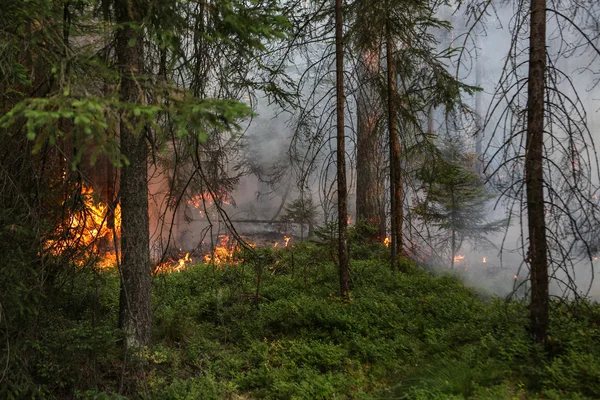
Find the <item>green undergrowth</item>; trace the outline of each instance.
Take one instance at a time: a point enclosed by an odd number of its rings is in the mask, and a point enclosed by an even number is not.
[[[115,274],[80,276],[81,281],[53,300],[64,307],[43,311],[54,318],[40,326],[36,339],[22,345],[35,355],[36,365],[29,366],[28,380],[21,383],[28,397],[38,389],[40,398],[123,398],[113,393],[123,393],[129,398],[178,399],[588,399],[600,398],[600,309],[596,303],[552,303],[550,340],[546,354],[532,347],[527,328],[527,308],[522,304],[483,297],[451,276],[436,276],[408,262],[400,273],[391,273],[379,254],[370,260],[352,261],[352,300],[346,303],[339,300],[337,270],[318,249],[301,245],[279,251],[262,250],[239,264],[218,269],[201,264],[182,272],[154,277],[154,345],[142,355],[144,362],[136,368],[124,366],[119,349],[115,344],[118,300],[118,278]],[[102,285],[90,285],[91,279],[102,279]]]

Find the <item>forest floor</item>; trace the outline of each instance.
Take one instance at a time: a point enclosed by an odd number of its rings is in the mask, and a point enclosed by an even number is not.
[[[127,398],[183,399],[600,399],[600,306],[596,303],[552,302],[549,344],[545,353],[533,346],[527,330],[529,312],[523,304],[487,296],[463,285],[457,277],[446,274],[434,274],[406,261],[401,272],[391,273],[385,247],[353,253],[365,259],[351,262],[352,284],[351,302],[339,301],[337,272],[325,249],[300,244],[293,248],[257,250],[263,257],[220,268],[208,265],[191,266],[180,273],[158,275],[154,279],[154,345],[142,354],[128,357],[135,360],[124,364],[120,348],[116,345],[119,277],[115,272],[80,273],[52,299],[53,308],[39,311],[44,318],[36,339],[29,342],[33,363],[22,386],[42,398],[122,399]]]

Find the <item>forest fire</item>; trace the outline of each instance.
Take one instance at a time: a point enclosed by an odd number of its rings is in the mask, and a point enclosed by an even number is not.
[[[191,205],[198,210],[201,218],[205,217],[205,210],[210,209],[215,205],[215,197],[209,192],[205,192],[203,193],[197,194],[187,201],[187,204]],[[231,205],[232,204],[231,200],[226,193],[222,194],[216,194],[217,204]]]
[[[285,236],[284,235],[285,247],[288,247],[288,245],[291,239],[291,237]]]
[[[84,248],[86,258],[100,256],[97,266],[102,269],[106,269],[115,266],[117,262],[114,239],[120,238],[121,226],[121,214],[120,205],[115,206],[114,215],[111,219],[109,204],[95,201],[95,195],[92,188],[82,185],[81,196],[83,203],[81,209],[69,215],[57,232],[58,239],[54,239],[46,241],[46,247],[52,254],[57,255],[61,254],[68,249]],[[83,265],[85,260],[77,264]]]
[[[155,271],[157,274],[179,272],[187,268],[187,265],[191,264],[193,260],[190,256],[188,252],[182,257],[175,261],[175,260],[171,259],[161,263],[157,265]]]
[[[454,258],[454,263],[457,263],[464,260],[465,258],[465,256],[463,255],[456,255]]]
[[[386,247],[389,247],[390,239],[389,237],[386,237],[383,242]]]
[[[213,250],[211,254],[207,254],[204,256],[204,260],[207,264],[211,263],[217,265],[230,264],[234,264],[234,254],[237,248],[237,244],[230,244],[230,237],[226,235],[219,235],[219,244]]]

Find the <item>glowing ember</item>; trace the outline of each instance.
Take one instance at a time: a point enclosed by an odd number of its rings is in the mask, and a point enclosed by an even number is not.
[[[289,242],[291,239],[291,237],[284,236],[285,246],[286,247],[288,247]]]
[[[487,261],[486,257],[483,257],[482,263],[486,263]]]
[[[456,255],[454,258],[454,262],[457,263],[465,259],[465,256],[463,255]]]
[[[383,242],[386,247],[389,247],[390,239],[389,237],[386,237]]]

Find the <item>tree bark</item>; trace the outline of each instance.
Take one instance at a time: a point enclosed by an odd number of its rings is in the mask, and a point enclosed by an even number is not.
[[[391,230],[390,245],[392,270],[396,270],[396,260],[398,253],[402,253],[403,245],[402,231],[403,219],[402,184],[402,177],[400,169],[400,148],[398,134],[398,125],[396,117],[396,78],[393,57],[393,45],[388,25],[386,27],[386,42],[388,113],[389,144],[390,150],[390,193],[391,215]]]
[[[379,54],[375,57],[371,57],[369,51],[362,51],[361,60],[357,69],[357,73],[360,86],[357,98],[357,121],[356,144],[357,159],[356,172],[356,213],[357,223],[367,222],[377,228],[377,235],[381,238],[385,237],[386,227],[384,204],[384,187],[379,173],[382,155],[380,133],[377,128],[377,121],[381,113],[381,105],[380,100],[377,96],[377,91],[373,83],[373,76],[379,66]]]
[[[337,181],[338,203],[338,248],[339,270],[340,292],[341,298],[348,301],[350,288],[349,265],[347,242],[347,189],[346,180],[345,147],[344,97],[343,36],[342,0],[336,0],[335,7],[335,28],[336,70],[336,94],[337,140]]]
[[[121,249],[122,256],[119,319],[119,326],[126,336],[124,343],[126,347],[132,349],[150,345],[151,339],[152,312],[151,307],[151,283],[149,259],[149,228],[147,166],[147,146],[143,128],[137,136],[130,127],[137,122],[132,113],[123,111],[120,124],[120,139],[121,151],[130,164],[121,169],[120,180],[120,192],[122,216],[122,230]],[[120,27],[116,34],[116,53],[119,71],[121,78],[120,93],[121,101],[132,104],[144,104],[145,98],[136,76],[143,72],[143,30],[134,31],[132,25],[141,26],[141,13],[147,9],[147,5],[138,0],[115,0],[116,19]]]
[[[525,160],[525,169],[529,239],[528,259],[531,271],[531,298],[530,321],[535,342],[543,344],[546,340],[548,323],[548,268],[544,197],[543,154],[545,73],[546,67],[546,0],[531,0],[531,9],[529,69],[527,113],[527,134]]]

